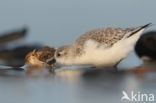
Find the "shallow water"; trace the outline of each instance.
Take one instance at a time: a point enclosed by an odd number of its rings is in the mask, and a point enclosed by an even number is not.
[[[141,76],[123,72],[100,71],[88,71],[86,72],[78,70],[68,70],[58,71],[54,74],[53,74],[35,75],[26,74],[25,71],[5,70],[1,70],[0,73],[0,84],[1,82],[0,89],[1,93],[0,94],[0,98],[2,102],[7,103],[13,102],[14,103],[41,103],[45,102],[66,103],[97,103],[95,102],[102,103],[121,103],[122,91],[126,91],[129,95],[133,90],[136,93],[140,92],[143,93],[151,93],[155,95],[156,93],[155,87],[156,83],[156,78],[155,80],[156,74],[155,75],[149,74],[142,77]]]
[[[58,47],[59,46],[73,42],[78,36],[87,31],[96,28],[111,26],[114,27],[124,27],[137,26],[145,24],[149,22],[156,24],[156,20],[155,7],[156,1],[152,0],[148,1],[130,0],[120,0],[116,1],[112,0],[84,0],[80,0],[76,1],[72,0],[24,0],[12,0],[14,1],[6,0],[0,0],[0,30],[1,32],[9,30],[23,26],[28,26],[30,30],[28,38],[23,42],[29,43],[36,42],[43,43],[46,45]],[[96,103],[121,103],[120,99],[122,95],[123,90],[130,92],[131,91],[152,93],[156,95],[155,82],[155,74],[150,74],[145,77],[139,77],[132,74],[118,73],[106,72],[83,74],[83,71],[65,71],[54,74],[35,76],[26,75],[25,71],[5,70],[1,70],[4,68],[0,68],[0,97],[0,101],[4,103],[41,103],[45,102],[64,103]],[[133,52],[127,59],[120,64],[121,68],[138,66],[140,62],[134,54]],[[156,27],[154,26],[149,29],[156,29]],[[22,43],[18,43],[14,45],[18,45]]]

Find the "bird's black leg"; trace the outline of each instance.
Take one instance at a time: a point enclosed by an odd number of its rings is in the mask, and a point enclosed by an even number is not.
[[[123,59],[121,59],[114,65],[115,71],[118,71],[118,67],[117,67],[121,62]]]
[[[52,73],[54,73],[54,68],[49,68],[49,72]]]
[[[48,68],[50,73],[55,73],[55,69],[57,69],[53,66],[49,68]]]

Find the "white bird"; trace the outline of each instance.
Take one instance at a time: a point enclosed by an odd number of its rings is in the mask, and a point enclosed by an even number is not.
[[[57,49],[55,53],[55,57],[56,61],[58,64],[67,65],[87,65],[94,66],[98,68],[106,67],[110,67],[114,66],[120,62],[122,60],[127,57],[127,56],[133,49],[136,42],[139,38],[145,29],[146,28],[152,25],[151,24],[151,23],[146,24],[146,25],[133,28],[124,28],[126,29],[118,28],[110,28],[98,29],[90,31],[80,36],[73,44],[64,46]]]

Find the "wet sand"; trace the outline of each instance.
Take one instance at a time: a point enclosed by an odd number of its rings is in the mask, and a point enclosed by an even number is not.
[[[122,71],[116,72],[118,71],[104,70],[89,70],[85,71],[81,69],[82,70],[57,70],[57,72],[53,73],[45,72],[38,75],[33,75],[27,74],[25,70],[14,70],[8,69],[8,70],[0,68],[0,84],[1,82],[0,89],[1,93],[0,94],[0,98],[1,102],[6,103],[41,103],[45,102],[45,103],[49,102],[58,103],[121,103],[122,91],[127,91],[125,92],[130,93],[132,91],[136,92],[148,93],[152,93],[156,96],[156,74],[155,72],[151,72],[145,73],[146,74],[140,76],[136,72],[130,71]]]

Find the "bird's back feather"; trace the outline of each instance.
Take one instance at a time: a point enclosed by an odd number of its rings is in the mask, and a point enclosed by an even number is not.
[[[107,47],[109,47],[113,45],[117,42],[121,40],[122,39],[124,39],[136,34],[141,30],[146,28],[150,26],[152,24],[150,23],[146,24],[146,25],[133,28],[124,28],[126,29],[118,28],[111,28],[97,29],[87,32],[79,37],[76,41],[75,44],[77,45],[81,45],[81,46],[85,44],[86,41],[91,40],[95,41],[96,42],[100,44],[98,45],[103,45]]]

